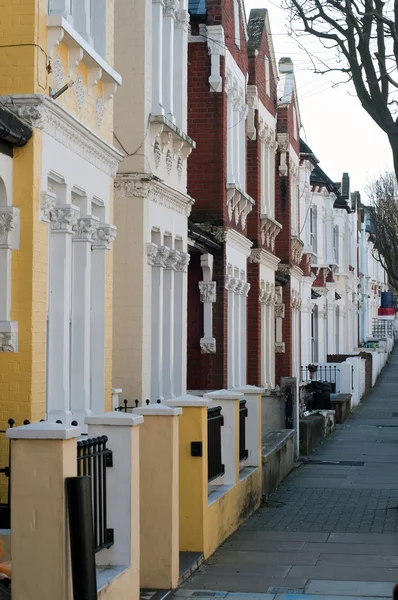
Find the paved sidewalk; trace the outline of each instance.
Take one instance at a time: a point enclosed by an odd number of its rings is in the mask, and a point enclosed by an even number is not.
[[[343,426],[339,426],[335,434],[312,455],[309,462],[299,467],[291,474],[263,507],[223,545],[188,583],[177,594],[177,598],[244,600],[291,600],[295,599],[334,600],[349,598],[372,600],[391,599],[393,584],[398,581],[398,344],[386,368],[364,402]]]

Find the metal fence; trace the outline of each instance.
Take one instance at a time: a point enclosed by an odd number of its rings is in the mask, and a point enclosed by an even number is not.
[[[316,372],[310,373],[309,369],[310,365],[306,366],[301,366],[301,382],[317,381],[330,383],[336,386],[338,374],[341,370],[335,365],[315,365],[317,368]]]
[[[246,419],[248,415],[247,403],[244,399],[240,400],[239,415],[239,460],[242,461],[248,459],[248,451],[246,448]]]
[[[0,473],[6,477],[7,481],[7,492],[6,501],[0,504],[0,529],[10,529],[11,523],[11,440],[9,440],[8,447],[8,452],[7,463],[4,467],[0,468]],[[11,418],[7,421],[9,428],[13,428],[15,424],[15,420]],[[29,425],[30,421],[26,419],[23,423],[23,425]],[[7,430],[0,430],[0,434],[6,434]]]
[[[107,446],[108,436],[99,436],[101,437],[87,439],[78,441],[77,446],[77,458],[78,476],[91,476],[91,494],[93,513],[93,522],[95,553],[105,548],[110,548],[114,542],[114,530],[107,527],[107,479],[106,472],[107,468],[113,466],[113,460],[112,451]]]
[[[221,407],[214,407],[212,408],[208,408],[208,480],[211,481],[224,474],[226,469],[222,463],[221,428],[225,422],[221,413]]]

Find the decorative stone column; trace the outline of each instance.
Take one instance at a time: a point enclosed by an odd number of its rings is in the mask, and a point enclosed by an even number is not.
[[[98,225],[98,218],[91,216],[87,216],[78,219],[74,228],[73,245],[72,286],[72,332],[71,341],[72,345],[71,358],[71,371],[73,375],[71,379],[71,410],[73,418],[80,424],[84,423],[85,417],[91,413],[90,373],[91,355],[90,351],[91,335],[91,287],[92,271],[91,267],[92,257],[92,246]]]
[[[105,355],[105,296],[106,274],[106,251],[111,249],[111,245],[116,237],[116,226],[109,224],[99,223],[94,233],[94,242],[92,246],[91,270],[92,274],[91,279],[91,390],[91,409],[93,413],[103,413],[104,409],[105,379],[104,377]]]
[[[174,73],[174,29],[176,17],[176,12],[178,9],[179,0],[164,0],[163,25],[162,57],[163,79],[162,83],[163,89],[163,103],[165,115],[172,123],[175,123],[174,110],[174,88],[175,84]]]
[[[241,324],[240,343],[239,341],[241,349],[241,366],[240,381],[238,385],[246,385],[247,377],[247,299],[251,285],[247,282],[243,282],[241,289],[241,295],[240,318]]]
[[[175,317],[179,318],[175,313],[174,305],[175,297],[174,278],[174,271],[176,267],[178,259],[178,251],[170,249],[169,253],[165,261],[163,276],[163,322],[164,326],[163,337],[163,362],[162,366],[163,378],[163,398],[170,399],[174,397],[174,336],[175,332],[174,325]]]
[[[174,75],[175,79],[174,108],[175,121],[177,126],[185,132],[187,129],[187,80],[188,58],[188,35],[189,15],[180,2],[180,8],[176,13],[176,18],[174,34]]]
[[[279,285],[276,289],[275,319],[275,353],[285,353],[285,344],[283,341],[283,320],[285,316],[285,306],[282,302],[282,289]]]
[[[163,43],[163,9],[164,5],[163,0],[152,0],[152,84],[152,108],[151,112],[156,115],[163,115],[164,111],[162,98],[163,76],[162,51]]]
[[[73,227],[77,224],[79,209],[72,205],[58,205],[51,211],[50,260],[50,283],[47,360],[47,410],[48,418],[52,421],[70,419],[71,414],[70,407],[71,392],[70,387],[70,360],[71,322],[72,246]]]
[[[237,284],[237,280],[233,277],[227,274],[226,279],[226,288],[228,292],[228,349],[228,373],[227,371],[228,379],[228,388],[234,388],[235,386],[236,360],[234,348],[235,338],[236,333],[235,328],[235,291]]]
[[[0,207],[0,352],[14,352],[18,351],[18,322],[11,322],[11,308],[12,266],[11,261],[13,249],[18,249],[19,245],[19,209],[14,207]]]
[[[164,312],[163,307],[163,270],[170,252],[169,248],[151,243],[147,244],[147,256],[148,262],[152,267],[152,282],[151,309],[152,313],[151,340],[151,401],[163,400],[163,316]]]
[[[204,354],[214,354],[216,351],[216,341],[213,335],[213,327],[212,323],[213,319],[213,303],[216,302],[216,282],[212,281],[213,267],[213,255],[209,254],[203,254],[201,257],[201,265],[203,273],[203,281],[199,281],[200,299],[203,304],[203,318],[204,334],[200,341],[201,352]]]
[[[174,275],[174,288],[175,292],[174,303],[174,393],[178,397],[186,392],[186,365],[187,329],[186,325],[187,305],[187,271],[190,260],[190,254],[185,252],[178,252]]]

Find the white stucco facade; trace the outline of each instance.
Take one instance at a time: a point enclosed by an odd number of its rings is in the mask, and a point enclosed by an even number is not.
[[[128,401],[170,399],[186,392],[186,357],[187,273],[189,258],[187,247],[187,221],[193,202],[186,192],[186,161],[195,144],[187,135],[187,74],[188,14],[186,1],[145,1],[132,12],[128,0],[124,0],[116,7],[115,28],[115,62],[123,77],[123,88],[116,103],[115,134],[117,143],[125,156],[115,183],[115,221],[121,233],[115,245],[114,278],[114,385],[122,389]]]

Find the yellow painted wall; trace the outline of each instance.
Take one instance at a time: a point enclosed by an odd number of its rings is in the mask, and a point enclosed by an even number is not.
[[[204,547],[204,537],[205,531],[204,518],[207,501],[207,407],[184,407],[183,413],[180,417],[179,440],[180,474],[179,472],[180,488],[180,551],[191,551],[202,552]],[[203,445],[203,457],[191,457],[191,441],[201,441]]]
[[[25,418],[35,422],[45,416],[46,355],[46,318],[48,225],[39,221],[39,202],[41,186],[42,136],[41,131],[35,130],[32,140],[25,147],[14,150],[13,204],[20,209],[20,250],[12,252],[12,319],[18,321],[19,337],[19,353],[0,353],[0,429],[5,429],[7,420],[11,417],[20,425]],[[55,87],[53,73],[48,73],[47,17],[48,0],[0,0],[0,34],[1,46],[10,45],[0,48],[0,95],[13,94],[49,94],[49,86]],[[74,87],[60,97],[58,102],[101,137],[113,143],[113,100],[105,109],[103,122],[99,127],[95,113],[95,104],[102,91],[101,82],[94,87],[90,96],[87,86],[87,68],[82,62],[72,75],[74,81],[79,73],[85,83],[85,103],[79,112]],[[112,253],[107,251],[105,369],[105,410],[111,410],[112,361]],[[113,63],[113,16],[114,0],[108,0],[107,61]],[[62,42],[55,52],[50,64],[59,56],[64,72],[64,84],[69,80],[66,47]],[[8,446],[0,433],[0,467],[8,461]],[[0,497],[4,497],[7,479],[0,477]],[[113,181],[111,184],[111,209],[110,222],[112,222]]]
[[[204,544],[203,551],[205,559],[209,557],[238,527],[248,519],[259,506],[261,501],[261,473],[260,469],[256,469],[256,471],[240,482],[215,502],[206,508],[205,514],[204,537]]]
[[[39,221],[39,195],[41,183],[41,158],[42,136],[41,131],[35,131],[33,137],[26,146],[15,150],[14,156],[13,185],[14,189],[13,204],[20,209],[20,248],[12,252],[12,320],[18,321],[18,337],[19,349],[18,353],[0,353],[0,428],[5,429],[8,418],[14,418],[18,425],[23,424],[24,419],[39,420],[44,417],[45,411],[46,330],[47,256],[47,225]],[[0,438],[0,466],[7,464],[8,458],[8,444],[3,433]],[[3,476],[0,481],[0,494],[4,497],[6,486],[6,480]]]
[[[261,501],[261,466],[243,479],[239,480],[239,461],[237,460],[237,477],[238,483],[213,503],[208,506],[207,407],[184,407],[180,423],[180,551],[190,551],[203,552],[206,559],[257,509]],[[191,457],[191,441],[203,441],[203,457]],[[237,427],[235,449],[239,452],[239,431]],[[237,421],[239,424],[239,402],[236,402],[237,408]]]

